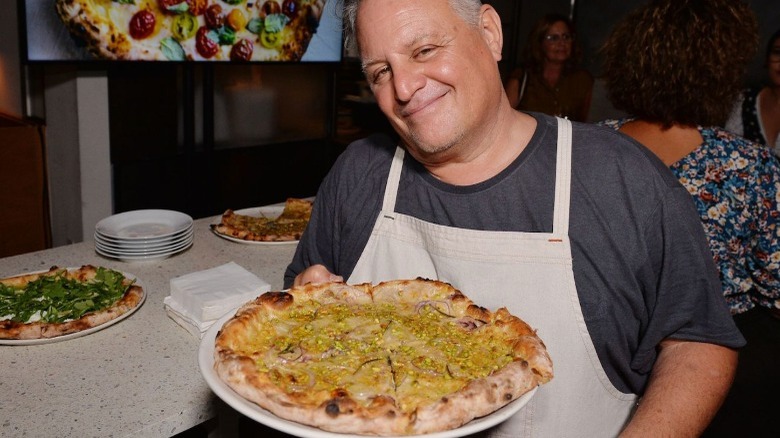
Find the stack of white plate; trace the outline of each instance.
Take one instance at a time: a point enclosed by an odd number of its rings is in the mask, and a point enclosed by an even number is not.
[[[115,258],[125,261],[138,261],[163,259],[185,250],[191,246],[193,241],[193,220],[190,216],[183,213],[169,210],[135,210],[114,215],[106,218],[97,223],[94,236],[96,252],[104,256]]]

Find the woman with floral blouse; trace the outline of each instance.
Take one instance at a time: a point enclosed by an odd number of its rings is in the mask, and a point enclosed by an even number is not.
[[[780,163],[770,150],[718,127],[723,125],[740,90],[742,76],[758,45],[757,22],[748,5],[742,1],[728,0],[655,0],[618,24],[604,45],[605,81],[611,101],[616,108],[631,114],[631,118],[601,122],[626,134],[647,147],[665,163],[689,191],[700,214],[714,260],[721,276],[724,296],[748,344],[740,353],[740,364],[729,396],[705,436],[769,436],[780,436],[779,423],[774,420],[776,413],[765,415],[765,399],[775,401],[780,389],[775,368],[780,359],[780,254]]]

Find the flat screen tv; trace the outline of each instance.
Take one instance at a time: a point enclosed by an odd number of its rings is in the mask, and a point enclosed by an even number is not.
[[[104,61],[217,62],[339,62],[342,56],[342,28],[340,16],[336,12],[337,0],[19,0],[23,33],[22,52],[28,62],[66,61]]]

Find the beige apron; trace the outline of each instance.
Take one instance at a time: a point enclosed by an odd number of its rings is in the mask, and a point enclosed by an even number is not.
[[[540,388],[527,406],[504,423],[488,431],[486,437],[599,437],[616,436],[629,419],[636,401],[636,395],[621,393],[611,384],[601,366],[583,318],[574,281],[570,244],[568,236],[571,165],[571,123],[558,118],[558,147],[553,233],[498,232],[463,229],[434,224],[394,212],[404,153],[398,148],[391,167],[381,211],[366,247],[348,281],[352,283],[382,281],[391,279],[425,277],[449,282],[483,306],[493,310],[504,306],[534,327],[548,348],[554,364],[554,379]]]

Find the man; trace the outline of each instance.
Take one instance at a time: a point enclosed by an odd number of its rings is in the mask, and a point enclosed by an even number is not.
[[[399,149],[388,137],[376,136],[355,143],[341,156],[319,190],[312,219],[285,276],[286,285],[345,279],[351,283],[423,276],[448,281],[488,309],[504,306],[536,328],[554,360],[555,378],[539,390],[523,410],[487,434],[495,437],[540,436],[694,436],[704,428],[728,390],[736,360],[735,348],[743,344],[720,295],[719,284],[698,219],[686,191],[650,152],[619,134],[594,126],[574,124],[539,114],[523,114],[510,108],[497,67],[502,45],[501,23],[495,9],[476,0],[345,0],[347,36],[356,39],[365,74],[380,107],[401,138]]]

